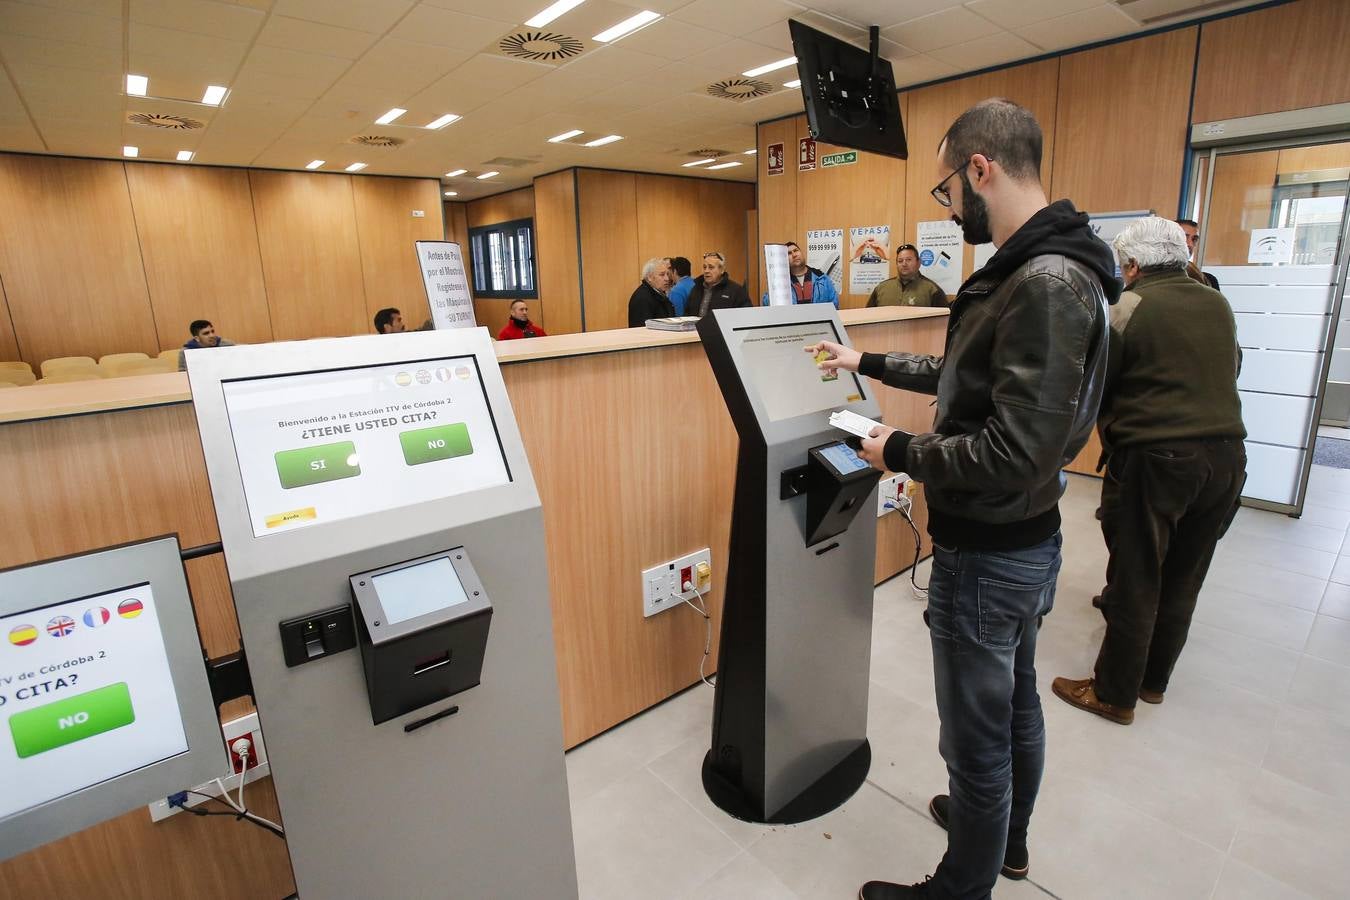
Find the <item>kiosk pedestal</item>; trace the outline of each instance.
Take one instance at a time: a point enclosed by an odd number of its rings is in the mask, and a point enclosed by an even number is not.
[[[875,419],[880,411],[862,379],[846,372],[826,377],[803,348],[823,340],[847,343],[842,326],[832,306],[807,305],[712,311],[697,328],[740,439],[711,746],[703,765],[703,782],[710,799],[729,814],[752,822],[801,822],[837,808],[863,783],[871,762],[866,734],[875,548],[875,486],[880,474],[861,461],[827,420],[831,412],[844,408]]]

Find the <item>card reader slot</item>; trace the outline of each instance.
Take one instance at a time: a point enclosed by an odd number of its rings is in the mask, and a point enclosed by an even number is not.
[[[450,664],[451,660],[451,652],[448,650],[442,654],[422,660],[413,667],[412,675],[415,677],[440,668]]]

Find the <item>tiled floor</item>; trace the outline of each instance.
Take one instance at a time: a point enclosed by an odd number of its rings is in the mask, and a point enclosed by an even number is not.
[[[1281,898],[1350,896],[1350,541],[1350,471],[1313,467],[1307,514],[1300,520],[1244,508],[1216,556],[1186,648],[1163,706],[1140,705],[1134,725],[1125,729],[1065,706],[1047,691],[1051,677],[1087,675],[1105,626],[1088,600],[1101,586],[1106,556],[1093,518],[1099,482],[1073,475],[1064,504],[1065,557],[1056,603],[1039,640],[1039,670],[1049,735],[1048,764],[1031,834],[1031,880],[999,880],[994,895],[1009,898]],[[680,898],[754,900],[758,898],[850,899],[869,877],[913,881],[932,871],[945,846],[945,835],[926,815],[927,799],[947,786],[938,748],[929,641],[907,578],[896,578],[876,590],[869,733],[875,760],[867,783],[846,805],[821,819],[795,826],[761,827],[732,820],[703,795],[698,768],[709,741],[712,691],[700,685],[567,754],[581,895],[584,900]]]

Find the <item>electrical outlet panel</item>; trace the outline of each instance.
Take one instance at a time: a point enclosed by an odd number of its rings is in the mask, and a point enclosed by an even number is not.
[[[683,605],[682,599],[696,600],[698,594],[692,590],[687,592],[680,590],[687,579],[706,595],[711,586],[711,550],[706,548],[642,571],[643,601],[643,617],[650,617],[671,608]]]
[[[907,486],[911,481],[905,473],[898,473],[882,479],[878,482],[877,505],[877,516],[881,517],[895,511],[895,507],[907,507],[907,502],[902,503],[900,498],[907,498]],[[894,507],[887,507],[888,502]]]
[[[254,712],[222,724],[222,736],[231,761],[231,771],[221,773],[220,782],[232,796],[237,795],[241,776],[239,771],[240,759],[229,747],[240,737],[247,737],[250,742],[248,767],[243,776],[245,786],[271,774],[258,717]],[[207,801],[209,797],[220,797],[221,791],[214,780],[191,788],[185,806],[193,807]],[[153,822],[157,822],[183,811],[169,804],[166,797],[147,805]]]

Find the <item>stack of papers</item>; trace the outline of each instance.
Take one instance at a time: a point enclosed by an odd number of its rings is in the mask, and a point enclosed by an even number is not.
[[[699,317],[695,316],[656,318],[646,320],[645,326],[652,329],[666,331],[684,332],[696,330]]]

